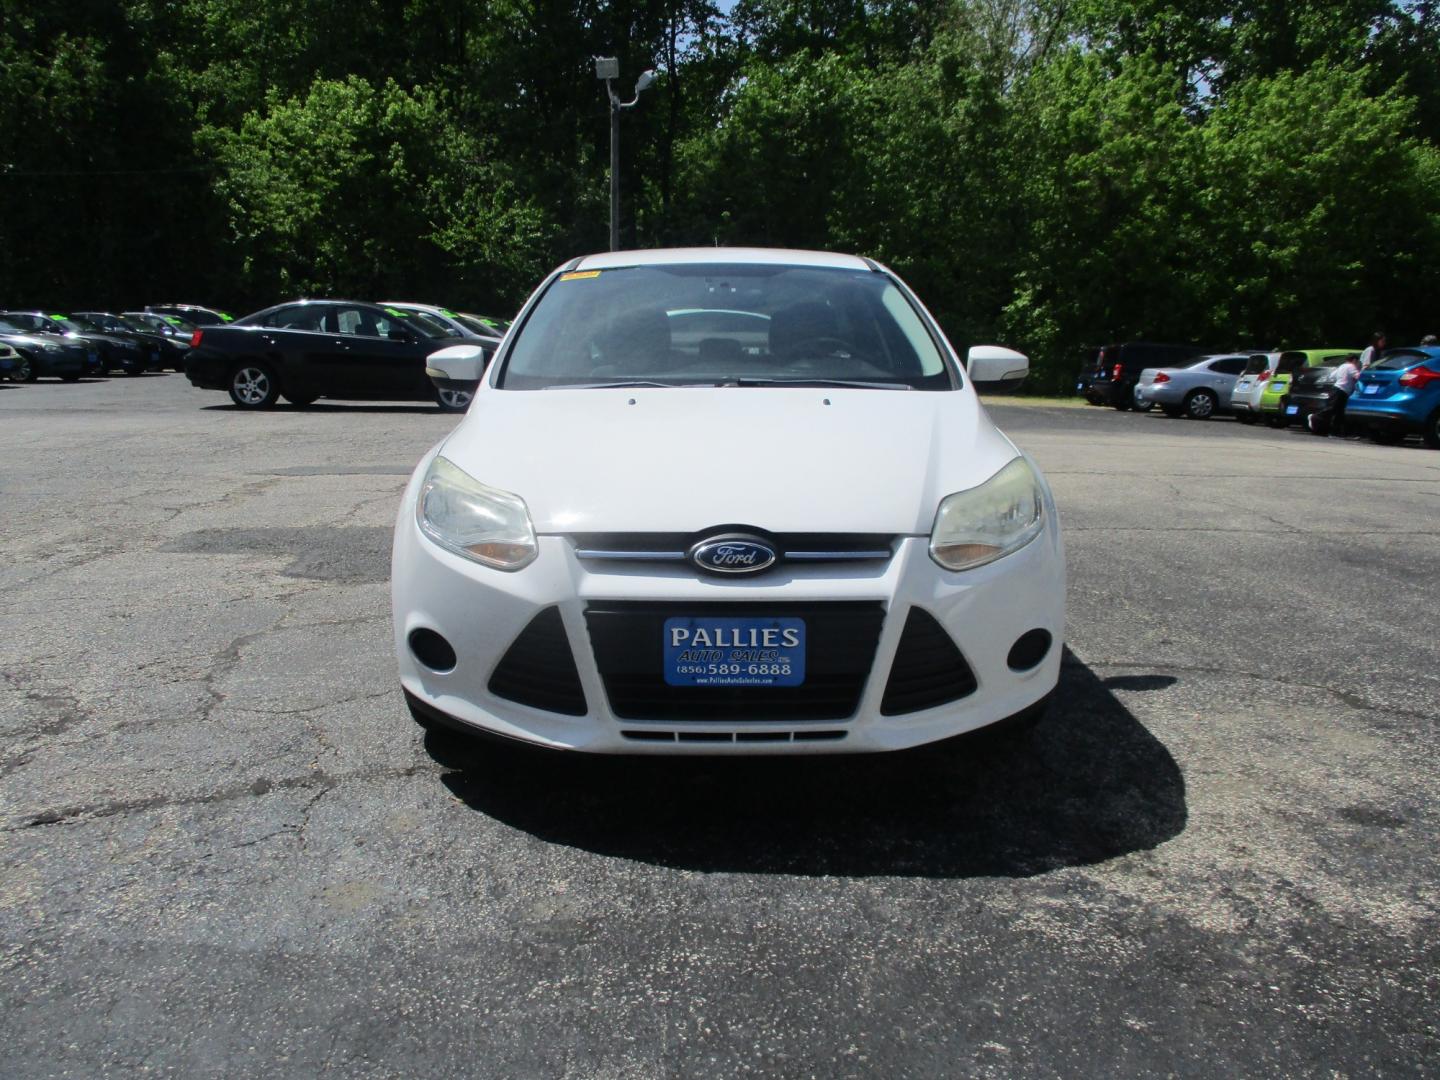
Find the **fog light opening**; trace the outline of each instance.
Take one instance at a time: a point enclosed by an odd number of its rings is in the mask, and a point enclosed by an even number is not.
[[[1040,664],[1048,654],[1052,641],[1052,635],[1046,630],[1037,628],[1025,633],[1013,644],[1007,659],[1008,666],[1013,670],[1019,672],[1031,670]]]
[[[421,664],[434,671],[443,673],[451,671],[456,667],[457,661],[456,653],[448,641],[438,633],[430,629],[418,628],[409,633],[408,641],[411,652]]]

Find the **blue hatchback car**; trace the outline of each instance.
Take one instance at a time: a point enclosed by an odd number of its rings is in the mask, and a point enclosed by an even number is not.
[[[1364,430],[1375,441],[1388,444],[1398,443],[1408,434],[1419,433],[1428,447],[1440,449],[1440,347],[1416,346],[1389,350],[1380,361],[1361,373],[1345,410],[1346,429]]]

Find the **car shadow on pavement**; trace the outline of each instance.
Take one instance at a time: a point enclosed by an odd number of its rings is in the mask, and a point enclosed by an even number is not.
[[[352,403],[314,403],[298,406],[282,400],[271,408],[263,410],[244,409],[230,402],[201,407],[205,411],[248,412],[253,411],[303,413],[375,413],[445,415],[436,405],[423,403],[386,405]],[[461,414],[456,413],[456,419],[461,418]]]
[[[1032,732],[1015,735],[978,733],[916,750],[876,755],[751,758],[621,758],[563,754],[502,746],[432,731],[424,744],[432,759],[453,770],[442,777],[447,788],[471,808],[548,842],[652,864],[689,870],[813,875],[954,877],[1035,875],[1061,867],[1091,864],[1158,845],[1182,832],[1187,820],[1184,779],[1171,754],[1068,649],[1050,714]]]

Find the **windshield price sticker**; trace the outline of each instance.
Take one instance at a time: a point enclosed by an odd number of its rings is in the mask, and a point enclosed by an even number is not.
[[[805,627],[803,619],[774,617],[736,618],[669,618],[664,625],[664,675],[668,686],[799,686],[805,681]]]
[[[591,279],[600,277],[601,272],[597,270],[592,271],[574,272],[565,273],[561,275],[559,280],[563,282],[567,281]]]

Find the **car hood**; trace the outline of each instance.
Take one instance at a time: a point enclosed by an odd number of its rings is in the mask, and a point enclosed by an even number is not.
[[[537,532],[693,532],[725,524],[773,531],[929,534],[941,497],[983,483],[1018,453],[1012,444],[995,428],[971,391],[946,392],[800,388],[668,388],[502,391],[483,386],[464,420],[443,445],[441,453],[476,479],[525,498]]]
[[[94,343],[110,345],[126,350],[138,349],[137,342],[107,333],[96,331],[71,332],[64,335],[68,340],[79,343]]]
[[[83,346],[70,342],[63,338],[53,335],[43,335],[24,333],[15,333],[5,332],[0,334],[0,340],[13,344],[17,343],[22,345],[38,347],[53,346],[72,346],[76,348],[83,348]]]

